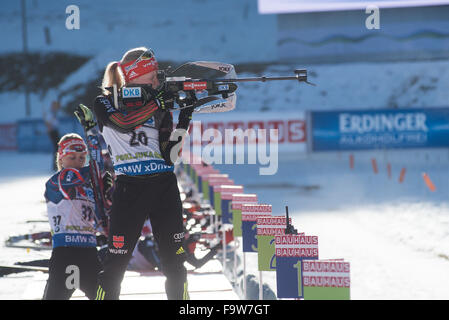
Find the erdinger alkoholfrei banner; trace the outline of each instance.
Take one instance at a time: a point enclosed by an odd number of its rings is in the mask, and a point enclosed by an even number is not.
[[[311,112],[311,126],[310,139],[312,151],[339,151],[402,148],[449,148],[449,108],[429,108],[427,109],[391,109],[356,111],[329,111]]]

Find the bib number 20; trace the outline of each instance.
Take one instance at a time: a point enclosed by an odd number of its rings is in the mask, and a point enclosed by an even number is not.
[[[140,132],[132,131],[131,134],[131,138],[129,142],[130,146],[136,146],[140,144],[147,145],[148,145],[148,138],[145,133],[144,131],[138,131]]]

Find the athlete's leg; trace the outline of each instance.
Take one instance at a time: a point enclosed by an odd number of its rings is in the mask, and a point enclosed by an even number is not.
[[[97,249],[95,248],[87,248],[79,258],[80,278],[80,288],[91,301],[96,298],[97,285],[97,281],[98,275],[102,268],[101,263],[99,259]]]
[[[182,214],[182,205],[175,174],[165,174],[163,179],[158,179],[156,193],[157,199],[151,207],[150,218],[154,235],[159,247],[160,258],[162,267],[162,271],[166,277],[166,288],[167,298],[171,300],[179,300],[188,299],[187,284],[187,273],[184,264],[185,259],[184,236],[184,230]]]
[[[110,216],[110,220],[108,242],[108,249],[102,271],[99,276],[99,285],[96,292],[96,299],[118,299],[120,294],[122,280],[133,251],[141,232],[145,217],[145,211],[139,202],[141,198],[145,198],[145,191],[142,183],[134,183],[127,181],[122,181],[119,176],[117,180],[116,188],[113,195],[113,203]]]
[[[69,276],[66,272],[67,266],[73,263],[72,258],[71,252],[71,248],[60,247],[53,249],[49,265],[49,275],[46,286],[44,291],[43,300],[68,300],[71,296],[76,289],[69,289],[66,284],[67,277]]]

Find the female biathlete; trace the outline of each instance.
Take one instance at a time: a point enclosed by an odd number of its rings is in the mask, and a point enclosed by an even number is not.
[[[90,178],[89,167],[84,167],[86,161],[87,147],[84,141],[79,135],[73,133],[64,135],[58,143],[58,150],[56,158],[58,170],[46,183],[45,197],[47,205],[48,218],[51,228],[53,250],[49,263],[49,276],[43,298],[45,300],[56,300],[69,299],[77,287],[83,291],[89,299],[94,299],[96,295],[96,288],[97,276],[101,269],[101,265],[97,255],[96,242],[96,237],[101,217],[97,217],[96,208]],[[103,181],[106,189],[112,188],[113,183],[111,175],[105,175]]]
[[[180,112],[176,128],[173,132],[173,119],[169,109],[169,102],[173,97],[158,88],[160,84],[157,77],[158,64],[152,50],[142,47],[127,51],[119,62],[112,62],[107,65],[102,84],[103,94],[96,98],[93,109],[98,121],[100,130],[105,140],[114,163],[114,168],[117,178],[112,200],[108,242],[108,250],[104,265],[104,270],[100,273],[97,299],[118,299],[122,280],[133,251],[139,237],[145,220],[150,217],[155,239],[159,246],[162,271],[166,277],[165,288],[168,299],[188,299],[186,270],[183,264],[185,259],[184,232],[182,213],[182,206],[173,164],[177,158],[177,145],[188,128],[193,110],[193,101]],[[118,88],[137,84],[149,85],[153,88],[151,99],[144,105],[127,109],[118,108],[111,89],[114,85]]]

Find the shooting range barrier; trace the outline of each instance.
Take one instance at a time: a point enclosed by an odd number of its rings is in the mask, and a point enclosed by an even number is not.
[[[210,203],[214,224],[213,229],[217,238],[222,238],[223,248],[222,261],[223,271],[228,277],[234,288],[242,299],[265,299],[266,290],[263,285],[263,272],[276,272],[276,298],[281,299],[327,300],[350,300],[350,263],[341,259],[319,259],[318,236],[299,233],[293,227],[292,219],[283,215],[274,216],[271,205],[258,203],[258,195],[244,193],[244,186],[236,185],[229,175],[220,173],[210,165],[203,163],[199,157],[189,155],[189,157],[183,157],[182,168],[193,184],[202,201]],[[254,289],[250,294],[248,285],[253,276],[248,274],[246,262],[248,255],[257,255],[258,260],[259,286],[258,294],[254,297]],[[237,281],[237,249],[241,246],[243,262],[243,281]],[[229,256],[233,256],[233,265],[227,263]]]

